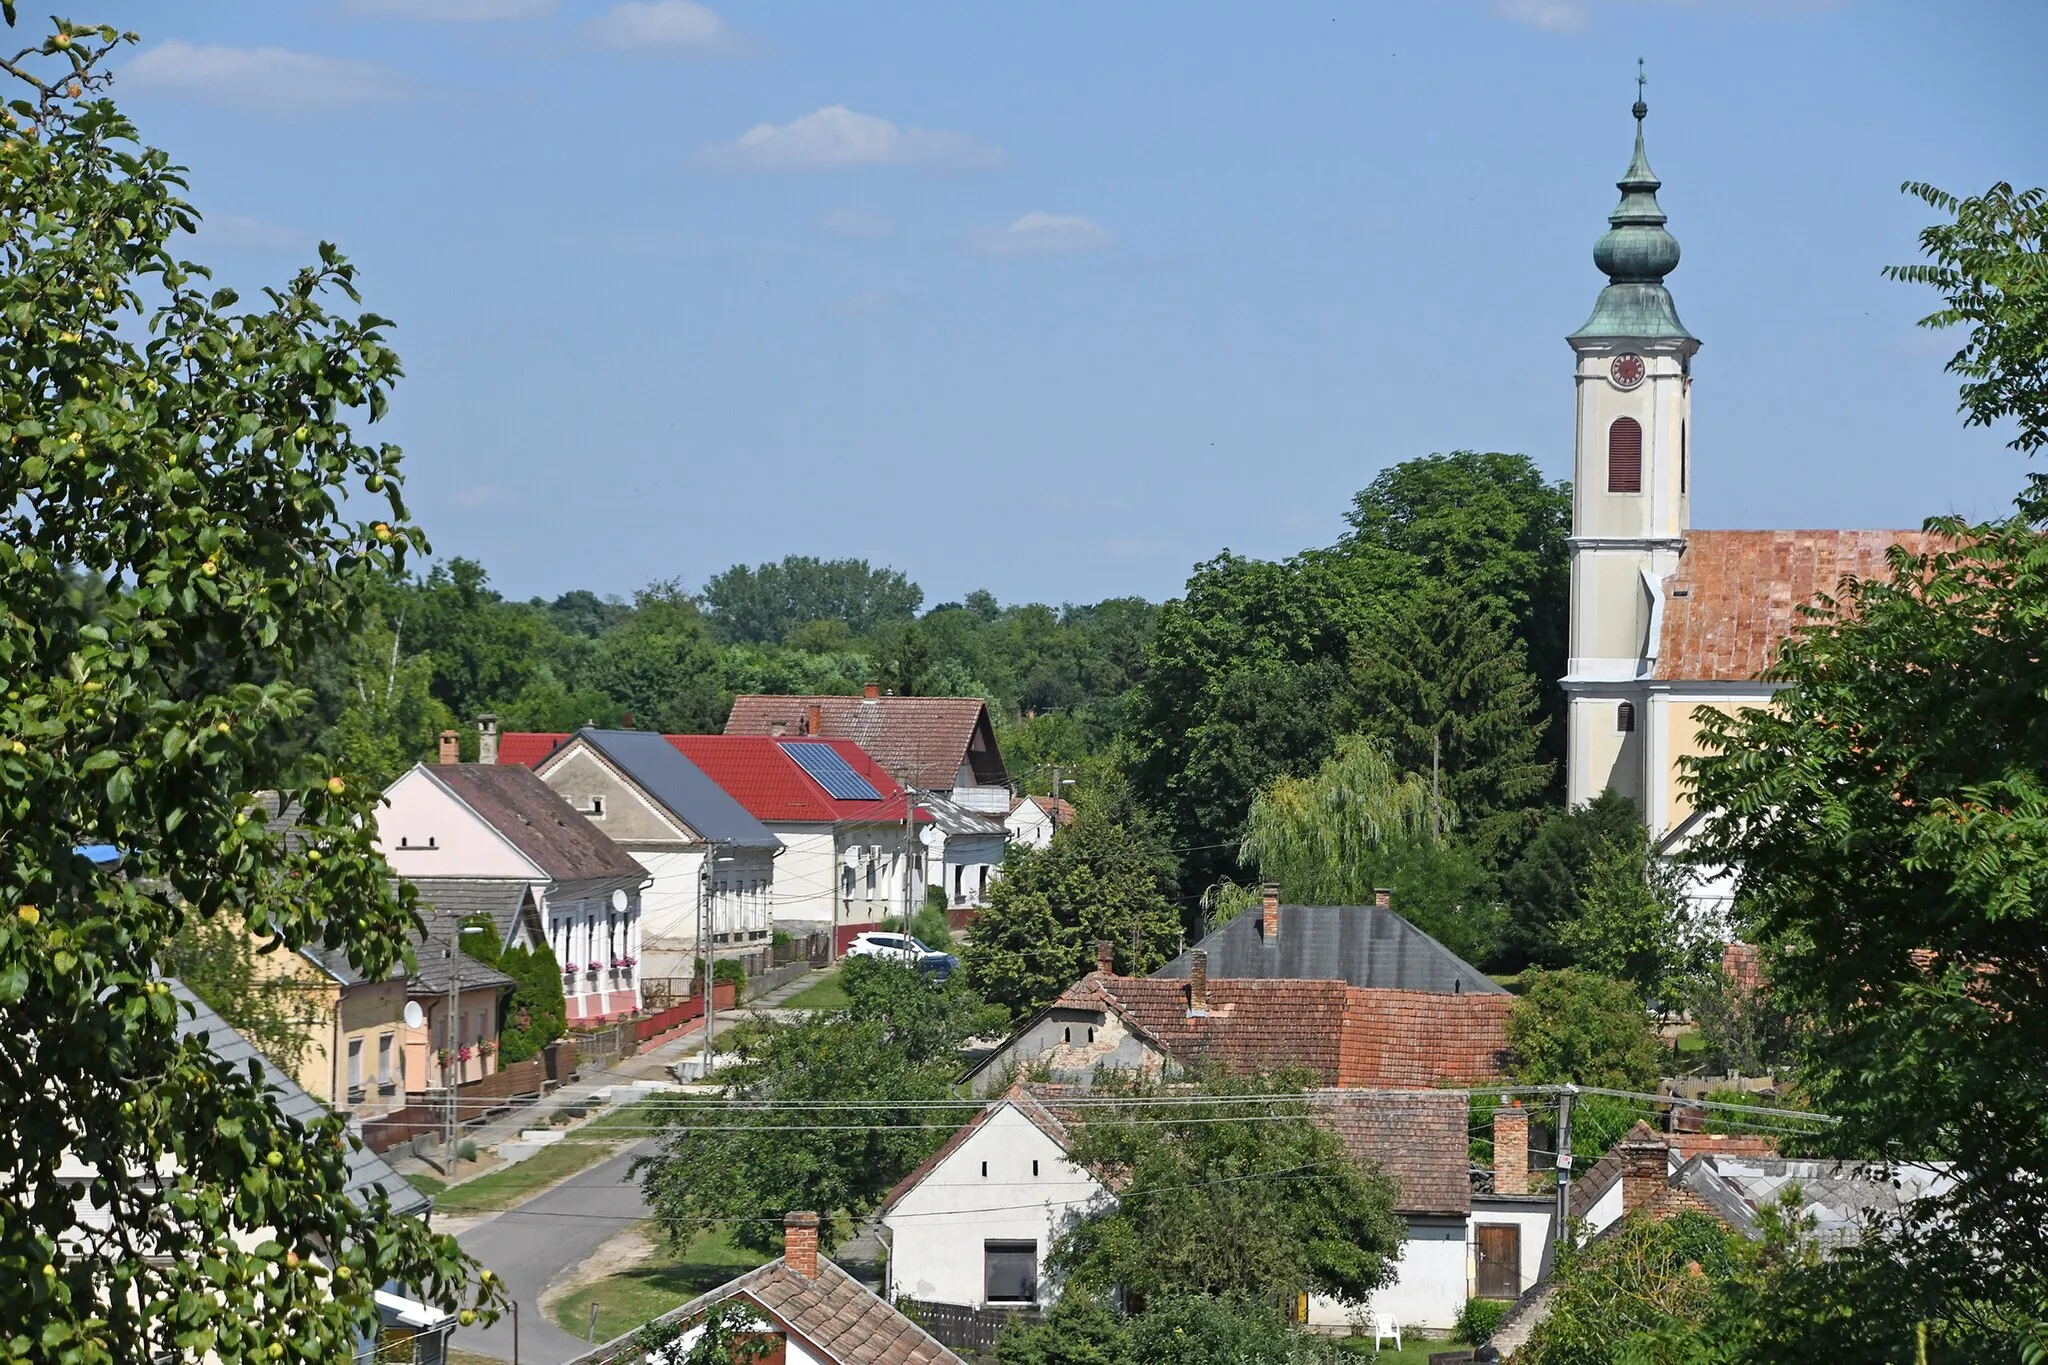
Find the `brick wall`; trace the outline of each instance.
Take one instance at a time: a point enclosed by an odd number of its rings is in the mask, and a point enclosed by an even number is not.
[[[1507,1046],[1505,1022],[1516,1001],[1512,995],[1447,995],[1410,991],[1353,988],[1348,991],[1340,1049],[1338,1086],[1371,1088],[1427,1088],[1449,1082],[1496,1079],[1501,1073],[1501,1060]]]

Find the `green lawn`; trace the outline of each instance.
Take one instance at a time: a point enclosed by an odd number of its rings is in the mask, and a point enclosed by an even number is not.
[[[664,1244],[654,1260],[577,1289],[554,1305],[551,1314],[558,1326],[581,1340],[589,1334],[592,1302],[598,1304],[596,1341],[603,1342],[633,1329],[756,1266],[770,1258],[733,1246],[724,1230],[701,1234],[680,1255]],[[648,1236],[658,1238],[660,1233],[643,1224]]]
[[[780,1008],[812,1010],[840,1010],[848,1007],[849,1000],[841,986],[836,968],[799,993],[782,1002]]]
[[[435,1212],[446,1215],[463,1215],[504,1210],[518,1204],[545,1187],[616,1154],[622,1139],[605,1140],[601,1137],[582,1141],[576,1135],[511,1165],[442,1190],[435,1198]]]

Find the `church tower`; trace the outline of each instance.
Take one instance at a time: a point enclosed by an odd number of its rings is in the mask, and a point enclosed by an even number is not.
[[[1639,803],[1656,827],[1651,772],[1662,757],[1652,753],[1649,705],[1660,632],[1664,581],[1676,571],[1690,523],[1689,414],[1692,358],[1701,343],[1683,327],[1663,280],[1679,263],[1679,249],[1656,197],[1660,185],[1647,160],[1643,131],[1647,109],[1638,92],[1634,156],[1618,186],[1622,196],[1592,254],[1607,279],[1588,321],[1567,339],[1575,355],[1576,413],[1568,676],[1562,681],[1568,702],[1567,797],[1576,805],[1611,787]]]

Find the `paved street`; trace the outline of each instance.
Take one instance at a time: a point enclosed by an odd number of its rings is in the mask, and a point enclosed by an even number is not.
[[[649,1213],[638,1186],[626,1176],[633,1156],[651,1146],[645,1142],[579,1174],[521,1206],[468,1229],[459,1239],[465,1251],[502,1277],[510,1295],[521,1304],[520,1357],[521,1365],[558,1365],[588,1349],[586,1343],[544,1320],[538,1306],[541,1291],[562,1272],[582,1262],[609,1238]],[[510,1314],[493,1327],[458,1329],[454,1345],[512,1361],[513,1335]]]

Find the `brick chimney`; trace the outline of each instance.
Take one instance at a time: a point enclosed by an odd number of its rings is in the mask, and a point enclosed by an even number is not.
[[[1634,1139],[1618,1145],[1622,1163],[1623,1209],[1625,1214],[1649,1206],[1668,1185],[1668,1149],[1664,1143],[1654,1140]]]
[[[814,1212],[788,1212],[785,1219],[785,1264],[790,1271],[808,1280],[817,1279],[819,1271],[819,1215]]]
[[[1391,888],[1374,888],[1374,904],[1376,908],[1387,909],[1391,907]]]
[[[443,765],[452,765],[460,763],[460,737],[456,730],[448,729],[440,732],[439,743],[438,762]]]
[[[1191,952],[1189,1010],[1190,1016],[1206,1016],[1208,1012],[1208,967],[1206,950],[1196,949]]]
[[[822,731],[822,705],[817,703],[812,703],[807,708],[805,721],[801,734],[814,737],[820,735]]]
[[[1494,1190],[1502,1194],[1529,1194],[1529,1114],[1515,1102],[1494,1111],[1493,1120]]]
[[[488,765],[496,765],[499,760],[499,732],[497,716],[485,712],[476,718],[479,735],[478,763]]]
[[[1262,929],[1264,945],[1271,947],[1276,944],[1279,931],[1280,885],[1276,882],[1266,882],[1262,887],[1263,918]]]
[[[1096,941],[1096,971],[1105,976],[1113,976],[1113,942],[1105,939]]]
[[[864,702],[876,702],[879,697],[879,685],[875,683],[869,683],[864,686],[863,697]]]

